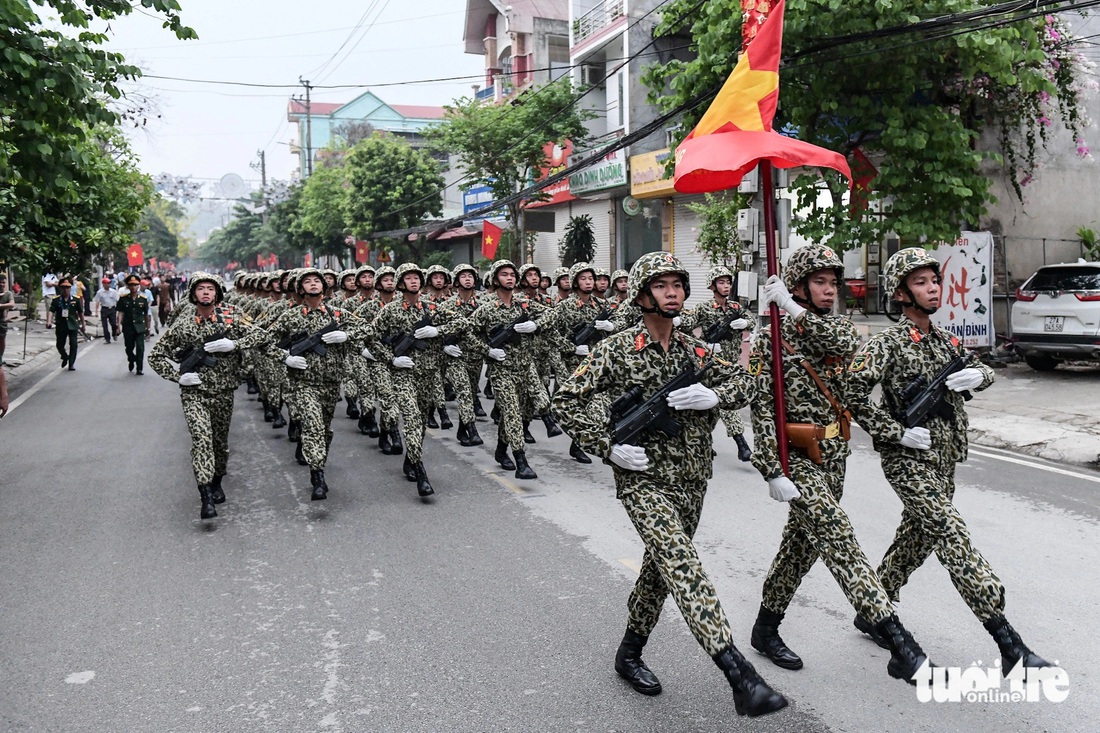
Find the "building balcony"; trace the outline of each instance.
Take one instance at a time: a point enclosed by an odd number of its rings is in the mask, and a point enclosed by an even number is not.
[[[495,98],[495,86],[489,86],[479,90],[475,94],[475,99],[479,101],[487,100],[491,100]]]
[[[574,20],[572,24],[573,36],[573,47],[579,45],[587,39],[625,15],[624,0],[604,0],[591,10]]]

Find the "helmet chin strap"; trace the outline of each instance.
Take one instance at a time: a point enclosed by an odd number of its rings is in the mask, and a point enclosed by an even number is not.
[[[656,305],[647,307],[637,303],[637,307],[644,313],[655,313],[666,319],[670,320],[680,316],[682,311],[676,310],[662,310],[656,307]],[[647,285],[642,292],[649,296],[650,300],[657,303]]]
[[[907,285],[903,285],[901,288],[908,297],[908,301],[898,301],[903,308],[913,307],[927,315],[931,315],[937,312],[938,308],[929,308],[919,305],[916,301],[916,299]]]
[[[819,315],[829,315],[832,310],[822,308],[813,303],[811,299],[806,299],[796,294],[792,293],[792,297],[795,302]]]

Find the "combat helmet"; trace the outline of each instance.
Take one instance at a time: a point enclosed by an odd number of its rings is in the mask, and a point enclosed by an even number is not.
[[[596,272],[596,268],[588,262],[577,262],[570,267],[568,271],[570,286],[575,289],[577,288],[576,281],[580,274],[586,271],[591,272],[595,276]]]
[[[357,273],[355,269],[346,269],[339,272],[337,280],[337,286],[340,290],[344,290],[344,280],[348,277],[356,277]]]
[[[734,276],[731,270],[726,265],[713,265],[708,270],[706,280],[708,289],[715,290],[714,284],[716,280],[722,277],[729,277],[732,283]]]
[[[424,278],[425,283],[430,282],[431,276],[438,273],[443,275],[445,284],[450,284],[452,277],[450,271],[442,265],[434,264],[429,267],[424,274]]]
[[[480,271],[470,263],[463,263],[454,267],[451,273],[452,281],[457,284],[459,276],[462,272],[469,272],[473,274],[474,278],[474,288],[476,289],[481,279]]]
[[[328,284],[323,271],[317,268],[311,267],[306,267],[299,270],[295,279],[295,291],[300,295],[305,295],[302,287],[304,279],[308,276],[313,275],[320,278],[322,285],[322,295],[325,295],[328,290]]]
[[[426,280],[424,270],[419,267],[416,263],[408,262],[400,265],[395,272],[395,286],[398,291],[405,291],[403,284],[405,275],[409,273],[415,273],[419,275],[422,288]]]
[[[610,278],[612,285],[618,280],[622,278],[629,278],[629,274],[626,270],[622,269],[617,269],[612,273]]]
[[[628,301],[634,302],[638,296],[648,285],[655,278],[665,274],[674,273],[681,275],[683,281],[685,293],[685,301],[690,295],[689,273],[683,265],[672,253],[665,251],[657,251],[644,254],[633,265],[628,276]]]
[[[564,277],[568,277],[569,273],[569,268],[563,267],[559,267],[554,269],[552,276],[554,286],[557,286],[560,280]]]
[[[838,280],[843,279],[844,266],[837,254],[829,247],[819,244],[810,244],[797,249],[789,256],[784,267],[783,282],[790,291],[800,282],[818,270],[827,269],[834,269]]]
[[[500,270],[506,267],[511,267],[518,275],[518,270],[510,260],[502,259],[494,262],[487,276],[489,285],[493,288],[499,287],[497,276]]]
[[[225,294],[225,289],[224,282],[217,276],[207,272],[200,271],[192,274],[189,279],[188,284],[188,300],[193,304],[199,304],[195,295],[196,286],[201,282],[209,282],[214,284],[216,292],[215,299],[215,304],[221,303]]]
[[[940,264],[926,249],[916,247],[902,249],[898,251],[888,259],[883,268],[884,288],[885,293],[888,297],[892,297],[896,290],[903,287],[906,277],[915,270],[925,267],[932,267],[938,276],[940,272]]]

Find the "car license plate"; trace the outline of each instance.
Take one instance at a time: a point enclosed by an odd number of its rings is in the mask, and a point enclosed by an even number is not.
[[[1046,316],[1044,324],[1044,332],[1062,332],[1064,325],[1064,316]]]

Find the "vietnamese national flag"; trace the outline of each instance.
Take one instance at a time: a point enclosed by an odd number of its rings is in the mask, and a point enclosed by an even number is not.
[[[483,237],[481,249],[482,254],[486,259],[495,260],[497,250],[502,232],[501,228],[489,221],[485,221],[483,227]]]
[[[364,264],[369,262],[370,251],[368,241],[358,240],[355,243],[355,260],[357,263]]]
[[[312,253],[306,253],[304,257],[304,266],[308,268],[308,267],[312,267]]]
[[[156,258],[150,258],[149,261],[149,266],[151,270],[156,270],[158,265],[157,262],[158,262]]]
[[[768,15],[722,88],[694,129],[676,149],[675,188],[680,193],[705,193],[733,188],[763,159],[780,168],[816,166],[833,168],[852,180],[847,160],[838,153],[774,132],[772,124],[778,100],[784,0],[780,0]]]
[[[138,243],[132,243],[127,249],[127,255],[128,265],[132,267],[141,266],[144,262],[144,258],[142,246]]]

